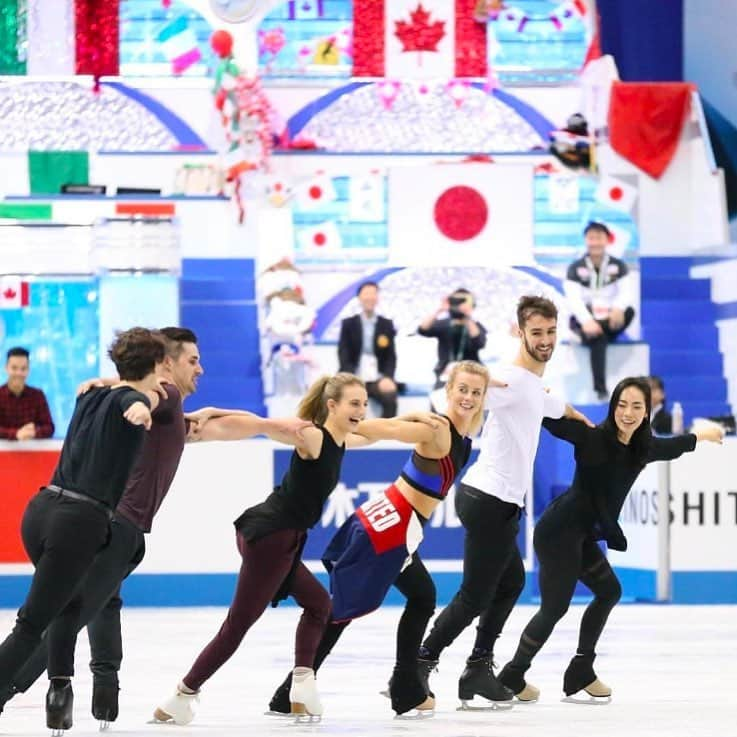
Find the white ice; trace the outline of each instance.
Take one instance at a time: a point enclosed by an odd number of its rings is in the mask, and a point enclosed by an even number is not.
[[[225,611],[219,608],[181,609],[124,609],[125,658],[121,675],[121,714],[108,733],[113,735],[206,735],[210,737],[317,734],[329,737],[340,735],[427,735],[431,737],[529,737],[570,737],[574,734],[600,737],[732,737],[737,734],[737,606],[700,607],[621,605],[614,610],[601,642],[595,667],[600,678],[613,688],[613,702],[605,707],[560,703],[563,672],[575,648],[582,607],[572,607],[534,663],[528,679],[542,689],[540,703],[518,706],[509,712],[473,713],[457,711],[457,680],[473,640],[474,628],[469,628],[444,654],[431,682],[439,702],[435,719],[411,722],[394,720],[387,700],[379,694],[389,677],[393,660],[395,628],[400,609],[386,608],[352,624],[319,673],[318,683],[325,708],[322,724],[309,726],[263,715],[271,695],[291,666],[294,630],[298,611],[295,607],[268,610],[247,636],[238,652],[203,688],[198,715],[189,727],[146,724],[158,702],[170,694],[201,648],[218,629]],[[0,735],[46,735],[43,702],[47,682],[39,681],[32,689],[9,702],[0,718]],[[91,679],[87,666],[89,655],[84,635],[77,652],[75,724],[68,736],[97,734],[97,724],[90,715]],[[535,609],[528,606],[516,608],[496,649],[500,664],[512,654],[521,630]],[[0,610],[0,637],[10,630],[15,613]]]

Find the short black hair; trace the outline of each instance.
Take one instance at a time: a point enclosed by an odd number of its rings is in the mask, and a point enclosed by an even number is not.
[[[655,375],[651,375],[646,377],[647,381],[653,386],[664,392],[665,391],[665,387],[663,379],[659,376]]]
[[[117,334],[115,339],[109,350],[108,355],[115,365],[120,379],[124,381],[139,381],[154,371],[156,364],[163,361],[165,353],[164,339],[160,332],[140,327],[135,327]]]
[[[180,327],[164,327],[158,331],[165,339],[166,354],[173,359],[177,359],[182,352],[184,343],[190,343],[197,344],[197,337],[193,331],[189,329]]]
[[[588,232],[592,231],[599,232],[603,233],[607,238],[611,238],[611,232],[607,225],[602,222],[596,221],[590,221],[585,227],[583,232],[584,236],[588,234]]]
[[[6,357],[6,363],[12,357],[24,357],[28,360],[30,360],[30,355],[28,350],[19,346],[10,348],[7,352]]]
[[[377,282],[371,280],[367,280],[359,284],[356,292],[356,296],[360,296],[360,294],[364,288],[369,287],[373,287],[379,290],[379,286]]]
[[[538,314],[545,318],[557,320],[558,314],[557,307],[553,301],[545,297],[536,295],[524,295],[519,299],[517,307],[517,320],[519,328],[524,328],[529,318],[536,314]]]

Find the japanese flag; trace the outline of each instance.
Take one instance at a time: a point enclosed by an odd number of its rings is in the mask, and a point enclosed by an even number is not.
[[[330,221],[326,221],[315,226],[300,228],[297,233],[297,239],[300,249],[305,255],[316,256],[327,254],[334,254],[339,251],[342,245],[342,241],[339,230],[334,222]]]
[[[631,241],[631,233],[624,228],[609,223],[605,223],[610,232],[609,243],[607,249],[610,254],[618,258],[622,258]]]
[[[18,309],[29,305],[29,283],[20,279],[19,277],[7,276],[2,276],[0,279],[0,309]]]
[[[319,173],[313,178],[299,186],[296,195],[296,199],[299,209],[304,210],[316,210],[336,200],[337,195],[331,178],[323,173]]]
[[[620,179],[610,176],[605,175],[600,177],[599,183],[595,192],[595,200],[600,203],[610,208],[629,213],[632,209],[636,201],[638,192],[636,187],[628,184]]]
[[[533,167],[527,164],[463,163],[394,168],[389,171],[389,258],[392,266],[490,266],[532,264],[533,226]]]

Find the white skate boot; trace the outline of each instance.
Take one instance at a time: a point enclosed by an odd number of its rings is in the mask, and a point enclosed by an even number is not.
[[[321,721],[323,710],[319,695],[317,691],[314,670],[310,668],[298,667],[293,670],[293,677],[289,695],[292,715],[296,717],[296,723],[309,723]]]
[[[180,683],[177,687],[175,694],[166,700],[154,710],[154,723],[174,723],[181,726],[189,724],[194,718],[196,711],[196,706],[199,702],[199,692],[193,693],[189,693],[183,690],[183,684]]]

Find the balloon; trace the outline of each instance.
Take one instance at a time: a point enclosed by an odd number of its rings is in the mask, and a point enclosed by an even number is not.
[[[233,46],[233,37],[227,30],[218,30],[213,32],[210,38],[210,45],[217,56],[223,59],[231,55]]]

